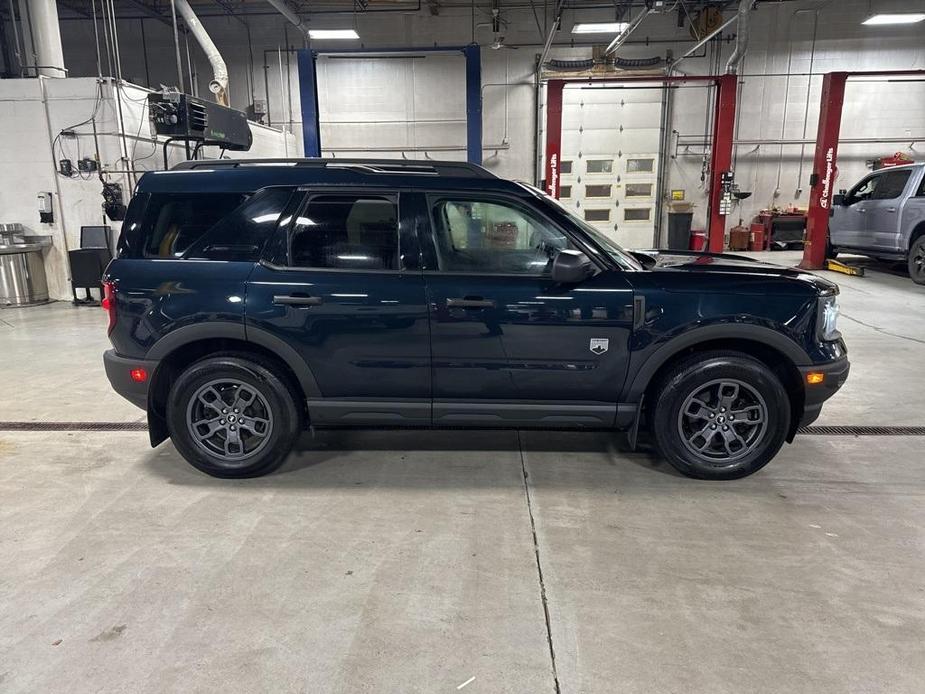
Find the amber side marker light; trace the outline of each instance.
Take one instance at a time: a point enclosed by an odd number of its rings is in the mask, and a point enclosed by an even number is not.
[[[147,371],[142,368],[135,368],[130,371],[130,376],[133,381],[137,383],[141,383],[146,381],[148,376]]]
[[[811,372],[806,374],[806,381],[808,385],[814,385],[823,383],[825,379],[825,374],[822,372]]]

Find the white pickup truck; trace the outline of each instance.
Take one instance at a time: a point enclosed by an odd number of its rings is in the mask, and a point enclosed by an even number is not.
[[[829,227],[830,258],[841,251],[887,260],[899,260],[907,262],[910,276],[916,284],[925,284],[925,162],[875,171],[864,178],[849,191],[842,191],[834,197]]]

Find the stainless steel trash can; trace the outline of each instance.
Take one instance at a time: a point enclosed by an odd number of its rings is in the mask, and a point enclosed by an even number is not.
[[[48,243],[19,243],[0,245],[0,306],[22,306],[47,302],[49,298],[47,281],[42,253]]]

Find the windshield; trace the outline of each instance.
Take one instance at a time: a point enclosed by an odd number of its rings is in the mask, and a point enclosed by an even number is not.
[[[588,236],[614,261],[623,269],[627,270],[638,271],[644,270],[643,266],[628,252],[617,243],[579,217],[563,203],[535,187],[521,182],[522,185],[538,195],[544,201],[553,206],[560,212],[564,214]]]

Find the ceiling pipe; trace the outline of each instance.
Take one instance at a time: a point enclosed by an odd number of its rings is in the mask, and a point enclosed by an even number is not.
[[[735,49],[727,61],[725,70],[726,74],[736,74],[739,66],[744,58],[747,51],[749,35],[749,16],[751,11],[755,4],[755,0],[740,0],[737,12],[737,32]]]
[[[303,33],[306,39],[310,38],[308,26],[296,13],[288,4],[285,0],[266,0],[271,5],[291,23]]]
[[[628,38],[632,32],[634,32],[646,17],[652,14],[653,10],[649,9],[643,9],[636,17],[632,19],[626,29],[615,37],[607,47],[604,52],[605,57],[611,55],[619,49]]]
[[[216,103],[229,107],[228,73],[226,64],[219,51],[190,6],[188,0],[175,0],[175,6],[183,18],[186,25],[205,53],[213,70],[213,78],[209,84],[209,89],[215,96]]]
[[[55,0],[27,0],[28,15],[38,74],[50,77],[67,77],[67,72],[64,68],[64,60],[57,8]]]

